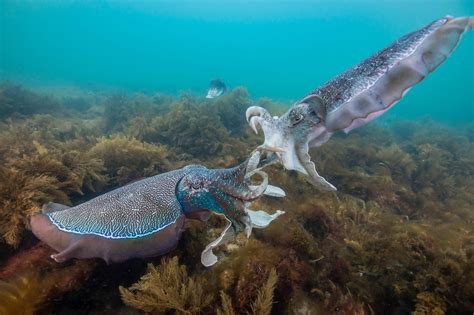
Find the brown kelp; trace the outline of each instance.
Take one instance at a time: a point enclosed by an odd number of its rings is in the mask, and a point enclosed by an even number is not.
[[[85,276],[99,264],[86,261],[82,272],[72,272],[80,267],[57,265],[34,263],[37,268],[48,271],[40,274],[42,284],[49,279],[61,283],[55,275],[62,271],[72,275],[60,291],[48,290],[46,303],[35,306],[38,311],[53,312],[67,309],[66,303],[74,303],[77,308],[98,296],[87,310],[91,312],[105,311],[98,299],[113,300],[111,312],[120,312],[122,301],[152,313],[163,298],[147,290],[162,290],[152,281],[170,282],[178,275],[184,284],[193,287],[200,297],[181,300],[172,305],[159,306],[156,311],[179,309],[183,312],[212,313],[217,307],[220,314],[243,314],[255,312],[257,300],[270,307],[272,314],[327,313],[360,314],[385,313],[466,313],[474,310],[474,234],[474,146],[471,125],[462,130],[446,127],[427,118],[419,122],[403,121],[384,126],[370,124],[347,135],[336,135],[328,143],[310,152],[319,171],[338,188],[338,192],[322,192],[304,182],[304,178],[293,172],[282,172],[280,166],[269,166],[270,183],[284,188],[288,196],[283,199],[265,197],[253,206],[271,213],[276,208],[287,212],[266,229],[255,231],[249,239],[241,233],[232,241],[215,249],[220,262],[210,269],[198,267],[199,255],[203,248],[221,232],[223,223],[218,216],[206,222],[187,222],[187,230],[176,250],[163,258],[123,264],[124,273],[111,274],[105,271],[115,267],[102,265],[92,279]],[[4,83],[0,95],[0,261],[0,275],[12,275],[27,267],[18,261],[38,261],[35,242],[28,230],[28,216],[50,201],[76,204],[126,183],[190,164],[201,163],[209,167],[227,167],[245,159],[261,140],[246,125],[242,112],[250,105],[259,105],[280,113],[285,111],[284,106],[268,99],[250,100],[245,89],[239,88],[219,98],[208,100],[185,93],[178,97],[155,94],[99,94],[95,96],[58,97]],[[53,299],[68,290],[76,291],[63,301]],[[183,288],[167,286],[174,294]],[[150,263],[149,274],[143,275],[146,263]],[[14,277],[2,280],[14,283]]]

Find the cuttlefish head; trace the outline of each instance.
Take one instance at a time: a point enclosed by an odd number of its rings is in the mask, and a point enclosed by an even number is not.
[[[336,188],[317,173],[315,166],[308,153],[309,147],[318,146],[324,143],[328,140],[332,133],[327,130],[324,123],[325,111],[325,107],[322,101],[318,96],[313,95],[304,99],[296,104],[281,117],[272,117],[268,111],[262,107],[254,106],[248,108],[246,114],[247,120],[253,130],[257,133],[259,128],[263,131],[265,138],[264,143],[256,149],[266,153],[268,161],[278,160],[283,164],[286,169],[299,171],[304,174],[306,179],[312,184],[321,188],[328,190],[336,190]]]
[[[186,216],[193,218],[194,214],[203,212],[214,213],[224,216],[227,223],[219,237],[206,246],[201,255],[201,261],[204,266],[208,267],[213,265],[218,261],[218,257],[213,253],[214,249],[231,238],[231,236],[245,230],[248,238],[253,228],[264,228],[284,212],[279,210],[270,215],[263,211],[256,211],[249,208],[253,201],[265,194],[276,197],[284,197],[284,191],[268,184],[268,175],[258,169],[258,155],[254,155],[239,166],[229,169],[208,169],[204,167],[193,167],[180,181],[176,188],[176,195]],[[258,179],[253,177],[259,177],[260,181],[256,183]]]
[[[192,217],[193,213],[208,211],[223,215],[232,222],[234,228],[238,231],[244,228],[245,224],[248,220],[248,216],[245,210],[246,205],[262,196],[267,188],[268,180],[267,174],[259,170],[255,170],[250,173],[247,172],[247,162],[234,168],[228,169],[208,169],[203,167],[195,169],[183,177],[178,184],[176,195],[180,203],[185,214]],[[257,185],[253,185],[250,178],[253,174],[261,177],[261,182]]]

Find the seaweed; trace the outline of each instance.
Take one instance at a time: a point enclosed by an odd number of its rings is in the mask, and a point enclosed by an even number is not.
[[[44,302],[45,294],[38,276],[36,275],[23,275],[17,277],[13,280],[8,282],[0,280],[0,314],[5,315],[14,315],[18,314],[31,315],[36,314],[40,304]]]
[[[205,291],[206,281],[204,277],[190,277],[184,265],[179,265],[177,256],[170,259],[162,259],[161,263],[157,268],[151,264],[148,265],[148,273],[141,278],[139,282],[133,285],[129,288],[119,287],[120,294],[124,303],[149,313],[161,313],[170,310],[175,310],[177,314],[197,314],[203,312],[210,304],[213,296]]]
[[[267,279],[258,290],[255,299],[252,303],[250,307],[251,311],[246,314],[263,315],[270,315],[273,305],[274,290],[278,280],[278,276],[275,269],[271,269],[268,275]],[[237,314],[233,307],[231,299],[223,290],[220,293],[222,307],[217,309],[217,315],[228,315]]]
[[[64,192],[60,190],[60,183],[57,178],[46,175],[39,175],[35,176],[27,175],[24,171],[8,169],[0,165],[0,232],[1,240],[12,246],[18,246],[21,240],[21,236],[25,228],[29,226],[29,214],[39,211],[42,205],[50,200],[54,200],[65,203],[69,203],[69,198]]]
[[[157,132],[160,142],[171,145],[181,152],[185,152],[199,158],[221,154],[226,143],[230,142],[229,133],[217,116],[204,107],[197,105],[192,99],[182,96],[180,102],[172,107],[171,111],[162,117],[157,123]]]
[[[151,142],[156,142],[156,122],[154,118],[162,116],[169,111],[173,104],[173,100],[170,96],[162,94],[156,94],[150,97],[144,94],[129,95],[122,93],[109,96],[102,101],[102,106],[98,108],[101,119],[101,124],[103,132],[110,135],[114,133],[121,132],[134,137],[140,140],[145,140]]]
[[[444,301],[440,297],[440,296],[434,293],[430,292],[422,292],[416,295],[416,301],[415,310],[411,313],[415,315],[427,314],[440,315],[445,314],[446,310],[446,306]]]
[[[287,212],[267,228],[254,231],[249,239],[243,234],[218,249],[219,263],[211,269],[196,268],[203,247],[220,232],[221,219],[213,217],[207,222],[188,221],[182,238],[174,254],[181,258],[165,258],[159,266],[150,265],[148,274],[128,289],[121,287],[119,291],[85,282],[94,264],[84,262],[89,267],[54,265],[28,232],[28,216],[49,201],[76,204],[117,186],[193,163],[199,163],[211,167],[229,167],[243,160],[261,142],[261,135],[254,135],[246,124],[244,113],[247,106],[258,105],[283,114],[286,105],[269,99],[251,100],[244,88],[237,88],[224,96],[211,100],[185,93],[177,97],[160,94],[114,94],[98,91],[91,94],[55,92],[54,98],[22,87],[3,85],[0,98],[0,241],[2,280],[11,281],[31,264],[47,272],[40,279],[48,297],[57,298],[67,291],[75,291],[64,302],[38,304],[41,312],[62,312],[67,303],[86,304],[92,299],[88,290],[98,290],[96,299],[109,298],[120,304],[119,292],[127,304],[135,303],[139,309],[154,313],[212,313],[219,304],[218,314],[267,313],[276,300],[279,304],[270,311],[275,314],[376,313],[467,313],[474,309],[474,253],[474,212],[474,148],[471,125],[463,130],[448,128],[428,119],[381,125],[372,124],[356,130],[349,135],[334,135],[330,142],[311,151],[319,172],[338,187],[338,192],[322,192],[304,182],[304,178],[277,165],[266,168],[272,184],[280,186],[288,193],[285,199],[263,197],[252,206],[271,212],[277,208]],[[122,268],[129,270],[128,281],[118,274],[112,283],[116,285],[139,278],[141,273],[125,263]],[[261,291],[268,283],[273,269],[278,274],[273,290]],[[93,311],[103,311],[98,304],[87,309]],[[255,306],[264,300],[265,309]],[[164,300],[165,292],[174,298]]]
[[[236,314],[233,308],[231,299],[224,291],[220,291],[221,303],[221,308],[218,308],[216,312],[217,315],[234,315]]]
[[[110,137],[101,137],[97,142],[88,152],[88,156],[102,161],[109,177],[111,185],[122,185],[134,180],[153,175],[170,170],[172,165],[168,158],[172,156],[168,151],[166,147],[162,145],[157,145],[141,142],[133,138],[117,135]]]
[[[247,121],[244,119],[246,110],[251,105],[247,90],[241,87],[239,87],[234,89],[228,94],[218,98],[213,102],[212,107],[222,123],[229,132],[231,136],[244,136],[247,128]]]
[[[4,82],[0,84],[0,116],[2,119],[16,115],[21,116],[29,116],[40,113],[51,113],[56,112],[60,109],[65,110],[61,107],[61,103],[54,99],[44,95],[36,93],[26,89],[19,85],[15,85],[11,83]]]
[[[45,310],[54,306],[54,302],[61,299],[66,293],[75,289],[89,277],[96,264],[86,261],[82,261],[67,265],[59,266],[47,259],[51,253],[51,249],[40,246],[34,246],[32,252],[23,252],[20,259],[12,259],[13,261],[7,265],[6,269],[10,271],[1,275],[0,279],[7,275],[6,280],[0,280],[0,313],[5,315],[48,313],[52,313]],[[26,266],[30,267],[22,270],[18,268]]]

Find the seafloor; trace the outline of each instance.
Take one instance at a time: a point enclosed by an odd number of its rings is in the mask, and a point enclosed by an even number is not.
[[[217,99],[210,100],[184,93],[180,96],[86,92],[74,89],[38,92],[10,83],[2,83],[0,88],[0,314],[176,314],[473,314],[474,304],[474,126],[454,130],[427,119],[420,121],[399,121],[383,128],[374,122],[347,135],[339,134],[322,147],[311,153],[321,173],[338,188],[338,192],[322,192],[306,183],[300,175],[277,167],[269,168],[270,182],[283,188],[287,194],[285,199],[263,198],[252,208],[272,211],[280,209],[287,211],[266,229],[255,231],[248,240],[243,234],[218,250],[220,260],[214,267],[204,268],[200,263],[200,252],[220,231],[224,223],[217,217],[205,223],[190,220],[177,249],[162,257],[108,265],[100,260],[75,260],[59,264],[48,258],[54,252],[29,232],[29,216],[49,201],[76,204],[131,181],[199,162],[209,167],[229,167],[243,161],[262,140],[262,136],[253,135],[245,120],[245,108],[256,104],[281,113],[285,107],[268,99],[251,101],[245,89],[238,88]]]

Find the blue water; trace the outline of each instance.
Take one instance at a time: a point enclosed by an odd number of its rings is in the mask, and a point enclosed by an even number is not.
[[[75,85],[88,88],[110,87],[132,91],[159,91],[175,94],[186,89],[203,95],[211,78],[221,77],[231,86],[245,86],[253,98],[264,96],[288,102],[295,101],[320,84],[387,45],[406,33],[413,31],[446,14],[455,16],[474,15],[474,0],[430,1],[239,1],[76,1],[22,1],[0,0],[0,78],[35,85]],[[454,124],[474,122],[474,31],[465,35],[458,48],[446,63],[420,85],[416,87],[387,115],[388,119],[410,118],[415,119],[428,115],[439,121]]]

